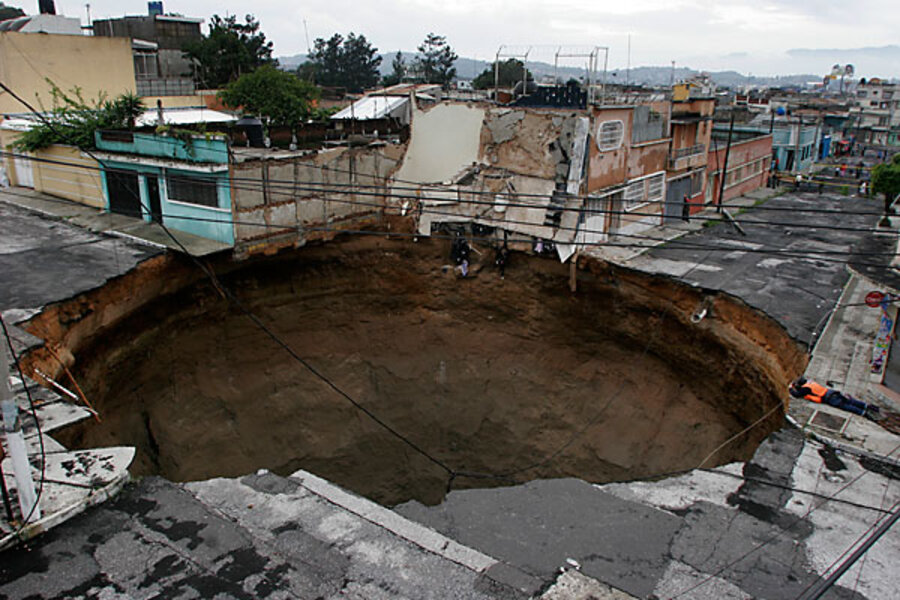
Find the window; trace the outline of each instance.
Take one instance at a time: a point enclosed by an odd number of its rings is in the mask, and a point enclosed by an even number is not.
[[[597,140],[597,144],[600,151],[610,151],[618,149],[622,143],[624,135],[624,123],[620,120],[612,120],[603,122],[598,129]]]
[[[623,198],[625,211],[632,210],[645,201],[645,181],[642,180],[628,185],[624,190]]]
[[[169,172],[166,176],[166,181],[168,196],[170,200],[218,208],[217,184],[215,178]]]
[[[158,77],[157,56],[155,53],[135,53],[133,56],[134,61],[135,75],[137,79],[150,79]]]
[[[648,196],[647,200],[651,202],[663,200],[664,193],[665,175],[660,173],[659,175],[652,177],[648,180]]]
[[[699,171],[692,174],[691,179],[691,195],[692,197],[698,194],[702,191],[703,181],[703,171]]]

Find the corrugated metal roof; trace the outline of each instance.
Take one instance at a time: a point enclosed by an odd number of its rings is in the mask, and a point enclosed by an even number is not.
[[[163,108],[163,118],[166,124],[175,125],[183,125],[199,123],[209,123],[232,122],[237,119],[233,116],[224,112],[203,108]],[[158,121],[157,109],[151,108],[146,110],[142,116],[137,119],[137,127],[157,125]]]
[[[370,95],[356,101],[348,107],[333,115],[330,119],[343,120],[352,119],[363,120],[380,119],[386,117],[409,102],[409,98],[404,96],[392,96]]]
[[[173,125],[187,125],[201,123],[213,123],[232,122],[237,119],[233,116],[224,112],[203,108],[163,108],[163,117],[166,124]],[[37,116],[11,115],[3,119],[0,129],[18,131],[26,131],[41,123]],[[157,109],[153,108],[147,110],[137,119],[136,126],[141,127],[158,125],[158,118]]]

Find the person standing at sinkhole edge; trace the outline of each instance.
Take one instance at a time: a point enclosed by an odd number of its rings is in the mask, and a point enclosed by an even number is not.
[[[450,256],[456,267],[461,273],[463,277],[466,277],[468,272],[468,261],[470,253],[470,249],[467,241],[458,231],[451,247]]]
[[[878,407],[859,400],[849,395],[827,387],[801,376],[791,383],[789,389],[790,395],[795,398],[802,398],[817,403],[824,403],[839,409],[863,416],[871,420],[879,420],[881,411]]]
[[[509,252],[508,247],[506,240],[504,240],[503,245],[498,248],[497,251],[495,262],[499,270],[501,279],[505,279],[505,270],[508,260],[509,256]]]

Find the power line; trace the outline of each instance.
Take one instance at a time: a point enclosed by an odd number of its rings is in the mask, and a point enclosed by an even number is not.
[[[864,537],[869,535],[868,539],[845,560],[841,564],[829,577],[823,580],[816,581],[799,595],[797,600],[819,600],[849,569],[861,557],[900,519],[900,500],[890,510],[894,512],[890,516],[883,519],[879,518],[873,526],[865,532],[855,541],[848,548],[839,558],[828,567],[825,572],[830,571],[840,559]]]
[[[719,246],[717,250],[725,252],[739,251],[753,253],[782,255],[803,258],[811,256],[873,256],[898,257],[900,253],[894,252],[868,252],[832,250],[790,250],[782,248],[766,248]],[[605,231],[561,225],[554,228],[559,231],[567,231],[575,233],[604,235],[616,238],[626,238],[666,243],[668,250],[700,250],[710,248],[708,244],[692,243],[682,238],[663,238],[642,234],[609,233]],[[193,221],[245,225],[249,227],[287,231],[302,228],[253,222],[241,222],[233,218],[227,219],[172,215],[164,215],[167,220]],[[779,227],[801,226],[807,229],[837,229],[870,233],[872,229],[834,226],[820,226],[805,224],[749,221],[754,225],[765,225]],[[381,203],[329,197],[321,197],[313,200],[384,210],[388,208]],[[566,242],[556,242],[583,247],[594,246],[603,247],[644,248],[648,246],[615,242],[580,242],[573,240]],[[433,208],[421,208],[420,213],[435,216],[457,217],[464,216],[477,220],[480,215],[461,215],[455,212],[443,211]],[[506,218],[496,226],[505,224],[522,225],[534,225],[530,222]],[[143,216],[143,211],[116,210],[116,212],[139,217]],[[880,264],[860,263],[866,266],[885,266]],[[843,260],[837,261],[829,261],[820,258],[828,262],[847,262]],[[125,169],[119,172],[134,173]],[[371,194],[382,197],[386,194]],[[109,169],[110,173],[118,171],[114,169]],[[660,216],[657,212],[653,216]]]
[[[212,284],[223,296],[226,300],[234,305],[268,336],[287,352],[291,357],[343,398],[350,402],[353,406],[368,416],[380,426],[431,462],[445,470],[452,479],[454,471],[440,460],[436,458],[388,424],[372,411],[364,407],[327,377],[316,369],[307,361],[301,357],[285,342],[268,327],[218,280],[214,272],[195,257],[171,232],[164,224],[160,224],[164,231],[173,241],[209,279]],[[66,139],[52,124],[34,110],[31,106],[8,87],[4,82],[0,81],[0,87],[38,116],[58,135]],[[100,164],[104,165],[102,161],[89,150],[83,150]],[[138,195],[137,200],[143,207],[143,203]]]
[[[425,190],[458,192],[467,196],[487,196],[494,198],[499,195],[509,198],[530,198],[546,201],[550,195],[519,192],[496,192],[487,190],[459,189],[452,184],[438,184],[417,182],[390,177],[390,196],[396,198],[421,200],[420,191]],[[344,174],[384,181],[384,185],[369,185],[358,183],[321,183],[309,181],[300,186],[295,180],[277,179],[267,179],[265,185],[270,189],[282,186],[310,191],[349,188],[355,190],[356,194],[364,195],[367,193],[359,190],[373,189],[382,190],[387,186],[388,177],[325,165],[319,165],[309,162],[301,162],[304,168]],[[851,211],[836,209],[821,209],[790,207],[773,207],[760,204],[743,208],[748,211],[778,211],[809,214],[857,215],[884,216],[882,211]],[[500,205],[519,208],[538,208],[534,203],[499,202],[495,200],[479,200],[459,198],[458,203],[494,206]],[[93,167],[8,152],[3,153],[7,155],[37,161],[54,162],[94,170],[104,170]],[[602,209],[598,209],[591,212],[619,214],[624,213],[637,216],[662,216],[659,212],[647,213],[636,210],[631,211]],[[604,196],[580,195],[565,195],[566,200],[582,201],[603,199]],[[249,182],[258,185],[262,184],[261,179],[231,176],[229,181],[238,182]],[[184,145],[180,141],[157,136],[159,142],[174,145]],[[562,212],[583,210],[580,208],[561,207],[553,209]],[[682,205],[681,201],[661,201],[660,204],[675,204]],[[398,186],[397,182],[411,184],[412,187]],[[115,167],[103,166],[106,170],[117,171]],[[121,171],[133,173],[134,171],[126,169],[117,169]],[[384,196],[386,192],[380,192],[372,195]],[[226,150],[210,149],[225,154]],[[397,190],[410,194],[397,193]],[[94,158],[101,163],[100,159]]]
[[[27,397],[32,418],[35,424],[39,444],[41,469],[41,475],[35,499],[28,514],[23,516],[23,520],[20,526],[14,531],[14,535],[18,538],[37,509],[43,493],[46,470],[46,452],[41,425],[37,415],[35,404],[25,377],[18,357],[15,352],[6,323],[0,310],[0,324],[10,353]],[[0,382],[0,385],[8,385],[8,382]]]
[[[763,548],[774,542],[796,525],[807,518],[811,513],[827,504],[834,498],[867,474],[868,470],[862,470],[860,474],[849,481],[818,505],[812,505],[803,515],[799,516],[786,526],[780,529],[761,542],[755,545],[749,550],[740,556],[724,565],[693,586],[689,587],[674,595],[667,600],[675,600],[708,583],[726,571]],[[887,459],[900,449],[900,443],[888,453],[880,458]]]
[[[406,438],[383,421],[379,419],[376,415],[362,406],[330,380],[311,366],[301,357],[287,344],[283,341],[248,309],[229,291],[222,286],[214,274],[201,263],[191,254],[187,250],[164,225],[161,224],[164,230],[183,251],[194,260],[197,265],[210,279],[215,287],[221,291],[226,298],[237,306],[259,327],[294,358],[329,386],[336,392],[352,403],[355,407],[362,411],[391,433],[405,442],[411,447],[437,465],[444,469],[451,477],[451,484],[454,477],[460,473],[454,471],[441,461],[435,458]],[[556,452],[541,464],[546,464],[576,440],[586,429],[585,428]],[[29,105],[16,96],[8,87],[1,83],[0,84],[3,88],[10,93],[34,112]],[[110,170],[102,161],[90,152],[85,151],[101,165],[104,166],[104,170]],[[721,248],[722,250],[735,251],[733,247]],[[138,196],[138,200],[143,209],[147,209]],[[704,261],[701,261],[691,269],[691,271],[699,266]],[[296,182],[286,182],[284,183],[289,183],[296,189]],[[607,405],[618,395],[618,391],[610,400]],[[534,205],[522,205],[533,209]],[[830,212],[841,212],[841,214],[847,214],[841,211],[827,211]],[[383,196],[387,194],[382,192],[377,196]],[[496,205],[499,203],[494,202],[487,204]],[[862,213],[865,214],[881,214],[879,213]],[[256,184],[258,180],[251,180]],[[649,348],[649,341],[645,351]],[[536,467],[527,467],[526,470]],[[384,236],[384,231],[379,234]],[[546,198],[546,196],[538,196],[542,198]],[[378,208],[384,208],[380,204]],[[659,213],[653,213],[655,217]],[[756,426],[755,422],[751,427]],[[506,202],[505,206],[510,206]],[[712,248],[708,250],[712,253]],[[735,438],[731,438],[727,443]],[[228,221],[218,221],[221,222],[230,222]],[[845,254],[841,252],[834,253]]]

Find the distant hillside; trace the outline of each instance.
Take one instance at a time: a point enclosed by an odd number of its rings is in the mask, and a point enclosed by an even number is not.
[[[651,86],[667,86],[673,78],[677,82],[699,74],[699,71],[684,67],[678,67],[673,71],[671,67],[658,67],[648,66],[632,68],[628,73],[623,69],[615,69],[607,72],[607,81],[611,83],[622,83],[641,84]],[[720,87],[770,87],[803,85],[811,81],[821,81],[821,75],[804,74],[768,77],[764,76],[747,76],[735,71],[708,72],[714,82]],[[552,64],[540,62],[529,62],[527,66],[537,79],[556,76],[562,79],[582,78],[585,74],[583,69],[568,67],[555,68]],[[473,78],[491,65],[489,61],[460,57],[455,64],[458,78],[466,80]],[[292,70],[307,60],[305,54],[278,57],[282,68]],[[396,52],[383,53],[380,68],[382,76],[392,73],[392,65]],[[415,56],[415,52],[403,52],[404,57],[409,61]]]

